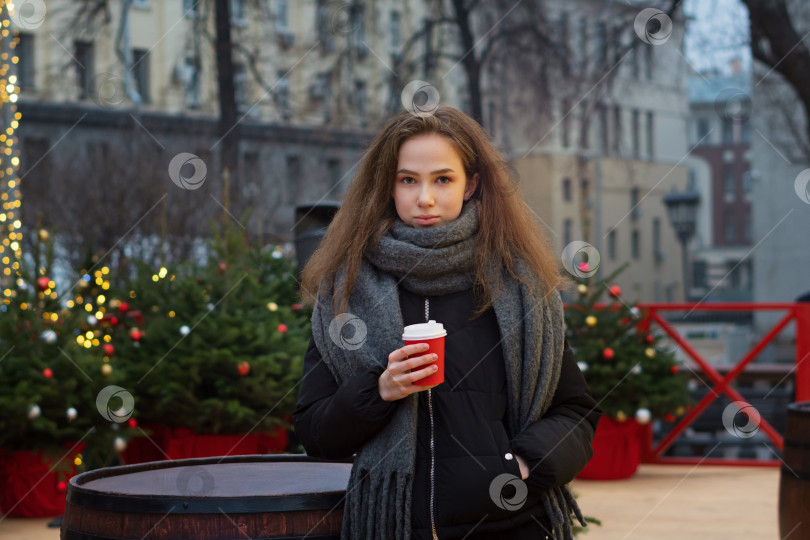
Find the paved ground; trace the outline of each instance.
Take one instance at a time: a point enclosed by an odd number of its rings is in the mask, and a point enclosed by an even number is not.
[[[738,540],[742,539],[779,540],[777,508],[779,475],[778,468],[758,468],[706,466],[642,465],[634,478],[618,481],[574,481],[574,491],[585,514],[600,519],[603,523],[584,535],[583,540],[655,539]],[[8,518],[0,522],[0,540],[58,540],[60,530],[47,528],[48,519],[24,519]]]

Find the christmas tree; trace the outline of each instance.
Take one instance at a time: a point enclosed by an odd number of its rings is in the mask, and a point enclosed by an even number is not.
[[[135,398],[135,416],[139,422],[186,428],[200,434],[237,434],[289,426],[287,419],[295,406],[296,390],[309,338],[309,313],[298,301],[294,262],[277,246],[264,250],[251,244],[244,231],[233,226],[214,233],[204,264],[190,262],[155,270],[137,263],[137,273],[128,287],[126,308],[143,314],[143,325],[116,333],[110,343],[126,387]]]
[[[632,416],[643,425],[655,417],[671,421],[683,413],[688,401],[687,380],[678,372],[674,353],[662,348],[662,337],[648,331],[640,309],[622,298],[620,286],[610,284],[626,268],[625,264],[605,279],[598,282],[590,277],[578,278],[578,297],[566,306],[566,335],[594,397],[605,414],[619,421],[625,421]],[[586,262],[579,265],[583,275],[588,275]],[[600,304],[600,298],[606,297],[607,302]]]

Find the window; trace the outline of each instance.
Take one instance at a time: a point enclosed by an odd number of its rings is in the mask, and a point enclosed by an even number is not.
[[[243,185],[248,187],[248,192],[254,196],[258,195],[259,189],[261,182],[259,163],[259,156],[258,152],[253,151],[244,153]]]
[[[616,231],[613,229],[611,229],[608,234],[608,258],[612,261],[616,260]]]
[[[725,163],[723,166],[724,190],[727,197],[735,197],[735,180],[733,167],[733,163]]]
[[[559,33],[559,43],[563,48],[562,50],[566,52],[570,51],[569,44],[569,14],[565,11],[561,11],[557,25]],[[562,60],[562,70],[564,76],[569,76],[570,74],[571,61],[567,53]]]
[[[581,107],[580,109],[582,113],[580,117],[580,142],[581,148],[586,150],[590,148],[590,118],[586,116],[585,108]]]
[[[571,100],[567,98],[563,100],[561,112],[562,120],[562,129],[561,133],[562,145],[566,148],[570,146],[570,123],[571,115],[569,114],[571,106]]]
[[[133,62],[131,70],[134,80],[136,89],[141,99],[141,103],[151,103],[149,88],[150,84],[149,77],[149,60],[148,51],[143,49],[133,49]]]
[[[79,99],[88,99],[95,94],[93,86],[93,45],[91,42],[75,41],[74,62],[77,72],[77,79],[79,90]]]
[[[317,36],[322,46],[324,52],[328,53],[334,51],[334,40],[332,30],[332,17],[327,0],[318,0],[316,16]]]
[[[617,26],[613,26],[611,30],[611,46],[613,54],[612,57],[612,66],[616,66],[619,62],[621,58],[622,50],[622,40],[621,27]],[[617,70],[619,69],[617,66]]]
[[[653,228],[652,233],[653,239],[653,243],[652,247],[655,260],[655,262],[660,263],[663,259],[663,252],[661,248],[661,219],[657,217],[653,219]]]
[[[621,115],[621,109],[619,106],[615,106],[613,110],[613,123],[614,121],[613,130],[614,136],[612,142],[612,154],[615,156],[619,156],[620,154],[622,134]]]
[[[341,177],[340,160],[335,158],[327,160],[326,164],[329,187],[329,194],[333,193],[339,188]]]
[[[734,141],[734,136],[733,132],[734,124],[731,120],[724,120],[722,123],[722,144],[732,144]]]
[[[646,135],[647,141],[647,153],[650,160],[652,160],[655,154],[654,149],[654,127],[654,114],[652,111],[648,111],[646,121],[647,119],[646,125],[647,131]]]
[[[640,126],[640,112],[635,109],[632,112],[632,145],[633,157],[636,159],[640,159],[641,155]]]
[[[599,120],[600,142],[602,152],[606,153],[609,146],[609,135],[608,116],[607,107],[601,103],[599,106]]]
[[[367,99],[366,82],[362,80],[355,80],[354,87],[354,93],[355,107],[361,118],[361,121],[365,124],[367,113]]]
[[[238,110],[245,110],[249,100],[249,94],[248,81],[245,64],[234,61],[233,66],[233,73],[234,95],[236,105]]]
[[[563,237],[564,245],[568,245],[572,242],[573,238],[573,220],[570,218],[565,218],[564,221],[564,233]]]
[[[639,44],[632,48],[631,57],[632,78],[636,79],[640,79],[641,75],[641,70],[642,52]]]
[[[752,243],[752,221],[750,211],[744,222],[744,232],[743,230],[744,238],[744,242],[748,244]]]
[[[640,232],[637,230],[633,230],[631,237],[631,254],[632,258],[636,260],[640,258]]]
[[[183,0],[182,8],[184,17],[189,18],[195,18],[199,16],[199,4],[200,0]]]
[[[574,51],[576,51],[578,59],[578,65],[577,63],[578,70],[582,73],[586,72],[588,57],[588,16],[584,16],[579,19],[579,43],[574,44]]]
[[[391,11],[390,16],[390,29],[389,27],[391,49],[393,53],[398,54],[401,48],[401,24],[400,13],[397,11]]]
[[[16,47],[16,52],[19,60],[17,73],[18,75],[18,83],[21,90],[33,89],[35,86],[35,68],[34,45],[34,34],[21,33],[18,35],[19,41]]]
[[[589,200],[589,181],[586,179],[581,179],[580,184],[581,193],[582,199],[585,203],[588,208],[590,207]]]
[[[186,97],[186,106],[191,109],[199,108],[201,103],[200,80],[201,82],[199,59],[196,57],[187,57],[184,59],[183,74],[183,79],[185,83]]]
[[[275,25],[278,30],[288,30],[288,0],[276,0],[276,7],[275,12],[276,20]]]
[[[281,119],[285,121],[289,120],[291,115],[289,97],[289,81],[287,74],[288,70],[278,70],[277,75],[276,94],[275,99]]]
[[[692,264],[692,286],[696,288],[705,288],[707,285],[707,265],[706,261],[700,260],[695,260]]]
[[[696,173],[695,169],[691,168],[688,171],[688,178],[687,191],[697,191],[697,180]]]
[[[597,29],[597,41],[595,49],[599,55],[599,63],[596,69],[606,69],[608,65],[607,29],[606,23],[599,21]]]
[[[724,215],[724,239],[726,243],[734,243],[736,239],[736,234],[734,218],[734,214],[727,211]]]
[[[632,187],[630,191],[630,215],[631,219],[636,220],[641,217],[640,198],[640,188],[636,187]]]
[[[298,199],[298,193],[296,188],[301,185],[303,180],[302,175],[301,161],[299,156],[295,155],[288,155],[286,159],[287,176],[286,183],[288,187],[291,198],[290,203],[295,203]]]
[[[563,192],[563,201],[569,202],[572,200],[571,181],[569,178],[564,178],[562,182]]]
[[[653,80],[654,55],[653,57],[655,46],[645,44],[643,45],[638,45],[643,48],[645,56],[645,76],[647,80]]]
[[[708,136],[710,131],[710,121],[706,118],[699,118],[697,121],[697,140],[696,142],[700,145],[706,145],[710,143],[710,140]]]
[[[234,25],[241,26],[246,24],[245,11],[245,0],[231,0],[230,8],[231,22]]]
[[[752,170],[748,169],[743,172],[742,179],[742,186],[744,194],[750,194],[752,190],[752,176],[751,171]]]
[[[742,123],[741,128],[741,138],[743,143],[750,143],[750,120],[747,120]]]

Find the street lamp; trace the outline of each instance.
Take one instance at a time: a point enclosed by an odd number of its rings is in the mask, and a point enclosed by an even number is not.
[[[699,192],[691,191],[678,192],[674,190],[664,197],[663,201],[667,208],[668,216],[671,225],[675,231],[681,245],[684,287],[684,300],[689,302],[689,295],[690,287],[687,245],[696,232],[697,210],[700,200]]]

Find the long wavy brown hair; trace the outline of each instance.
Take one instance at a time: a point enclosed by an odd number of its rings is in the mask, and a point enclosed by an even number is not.
[[[498,260],[514,278],[532,286],[516,274],[515,257],[520,258],[535,272],[544,294],[554,288],[569,289],[574,283],[562,273],[546,237],[518,189],[515,173],[487,137],[480,125],[461,111],[448,106],[440,106],[431,116],[421,117],[404,111],[390,118],[369,146],[337,212],[318,248],[311,257],[303,270],[300,291],[304,303],[314,305],[319,285],[334,287],[337,270],[346,264],[346,290],[335,291],[332,308],[334,313],[345,312],[357,279],[358,270],[364,253],[376,244],[398,216],[394,204],[393,193],[399,149],[406,140],[422,134],[436,134],[446,137],[459,153],[468,179],[478,172],[478,184],[472,198],[479,200],[479,227],[476,244],[474,285],[483,297],[475,317],[492,305],[492,299],[497,296],[501,283],[488,283],[487,266]]]

